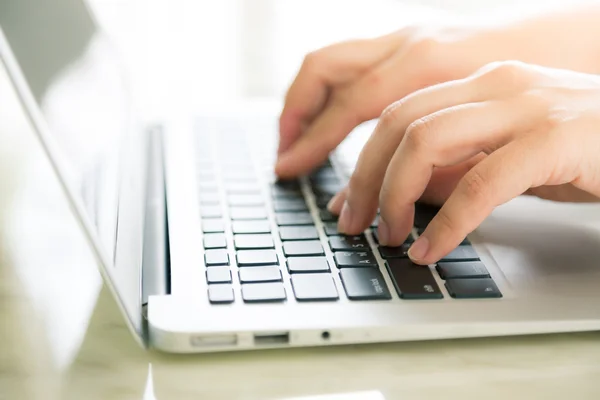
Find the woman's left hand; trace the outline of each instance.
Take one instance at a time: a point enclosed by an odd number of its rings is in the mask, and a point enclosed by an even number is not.
[[[367,228],[380,207],[379,239],[381,244],[393,246],[403,244],[413,224],[415,202],[423,199],[443,203],[443,207],[409,251],[410,258],[420,264],[431,264],[450,252],[498,206],[521,194],[532,194],[543,198],[562,201],[597,201],[600,197],[600,76],[541,67],[515,62],[500,62],[487,65],[467,78],[437,85],[418,91],[391,105],[384,111],[372,136],[364,148],[348,186],[330,202],[330,211],[340,213],[339,230],[349,234],[356,234]]]

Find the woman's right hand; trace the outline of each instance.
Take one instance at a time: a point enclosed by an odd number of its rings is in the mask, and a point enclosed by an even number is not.
[[[308,55],[287,94],[280,118],[280,139],[276,174],[282,178],[291,178],[306,173],[324,161],[332,150],[360,123],[378,117],[386,106],[417,90],[442,82],[464,78],[489,62],[515,59],[529,63],[594,73],[600,69],[600,52],[589,48],[600,17],[600,9],[596,7],[568,13],[560,13],[509,25],[488,28],[410,27],[379,38],[344,42],[321,49]],[[444,191],[453,190],[453,171],[439,171]]]

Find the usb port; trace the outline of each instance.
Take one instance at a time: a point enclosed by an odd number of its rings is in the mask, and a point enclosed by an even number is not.
[[[263,333],[254,334],[254,344],[258,346],[264,346],[277,345],[288,344],[290,339],[289,332],[265,332]]]

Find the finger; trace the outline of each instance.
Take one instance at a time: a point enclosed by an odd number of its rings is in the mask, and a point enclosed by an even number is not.
[[[388,167],[384,179],[380,195],[381,218],[384,222],[380,240],[390,245],[400,245],[412,227],[414,204],[423,194],[431,179],[434,168],[452,166],[468,160],[481,152],[490,153],[514,139],[516,134],[529,131],[543,113],[527,106],[529,99],[524,97],[516,99],[465,104],[439,111],[411,124]]]
[[[421,86],[417,78],[420,66],[408,58],[409,52],[404,52],[396,55],[384,61],[377,67],[354,83],[338,91],[330,98],[324,111],[316,118],[308,129],[289,149],[285,154],[280,156],[276,168],[276,173],[281,176],[292,177],[306,172],[326,159],[329,153],[360,123],[379,116],[383,108],[399,98]]]
[[[389,57],[397,48],[401,39],[398,35],[388,35],[376,39],[348,41],[330,46],[308,55],[305,59],[295,79],[291,85],[286,96],[285,104],[280,117],[280,140],[278,153],[280,154],[286,151],[302,132],[303,125],[312,120],[323,108],[327,100],[329,88],[351,81],[374,65]]]
[[[557,158],[551,155],[560,154],[560,149],[543,135],[514,141],[496,151],[476,166],[462,179],[454,192],[409,251],[410,258],[420,264],[430,264],[437,261],[452,250],[492,212],[494,208],[525,192],[529,188],[545,184],[552,174]]]
[[[409,124],[414,121],[438,110],[447,108],[455,105],[479,100],[484,94],[466,79],[448,82],[418,91],[393,104],[384,111],[374,132],[369,139],[362,150],[349,183],[347,214],[348,218],[339,220],[343,230],[349,234],[355,234],[365,229],[366,225],[372,220],[371,215],[377,207],[379,194],[387,166],[400,143]]]

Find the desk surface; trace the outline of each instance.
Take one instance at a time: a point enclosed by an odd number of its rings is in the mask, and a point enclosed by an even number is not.
[[[30,167],[44,161],[3,72],[0,76],[0,265],[0,399],[290,399],[295,397],[355,393],[358,399],[392,399],[483,398],[494,399],[531,398],[562,399],[570,397],[600,399],[600,339],[596,333],[352,346],[191,356],[178,356],[142,351],[130,336],[109,293],[104,289],[91,257],[48,167],[32,181],[28,179]],[[280,29],[279,42],[272,42],[265,56],[243,59],[244,69],[213,74],[211,79],[189,75],[192,88],[219,84],[221,96],[279,96],[305,50],[343,35],[354,36],[370,32],[366,27],[344,26],[333,32],[325,21],[339,3],[328,5],[315,25],[323,30],[321,37],[313,32],[299,39],[293,23],[301,9],[308,13],[321,2],[305,2],[307,8],[275,6],[275,2],[261,1],[259,9],[245,10],[249,21],[271,14],[277,22],[263,31],[249,30],[253,35],[241,35],[249,46],[263,46],[268,29]],[[151,1],[140,11],[138,1],[104,3],[104,16],[131,47],[132,64],[146,65],[152,56],[150,41],[168,52],[170,42],[162,36],[167,32],[189,38],[198,35],[196,24],[185,18],[186,12],[169,10],[161,26],[151,23],[156,16],[165,15],[165,2]],[[191,105],[202,98],[173,77],[155,81],[155,94],[174,90]],[[142,73],[141,81],[163,75],[165,65],[155,62]],[[360,4],[348,2],[347,15],[361,15]],[[161,107],[157,94],[145,106],[151,111]],[[370,31],[389,30],[395,22],[390,20]],[[210,12],[225,16],[232,11],[217,7]],[[274,67],[268,54],[283,55]],[[177,18],[188,22],[175,29]],[[188,54],[171,49],[173,57]],[[207,20],[207,10],[195,10]],[[395,8],[395,4],[381,2],[383,7]],[[131,23],[133,14],[138,16],[137,25]],[[192,58],[190,72],[198,61]],[[175,1],[180,7],[189,3]]]

